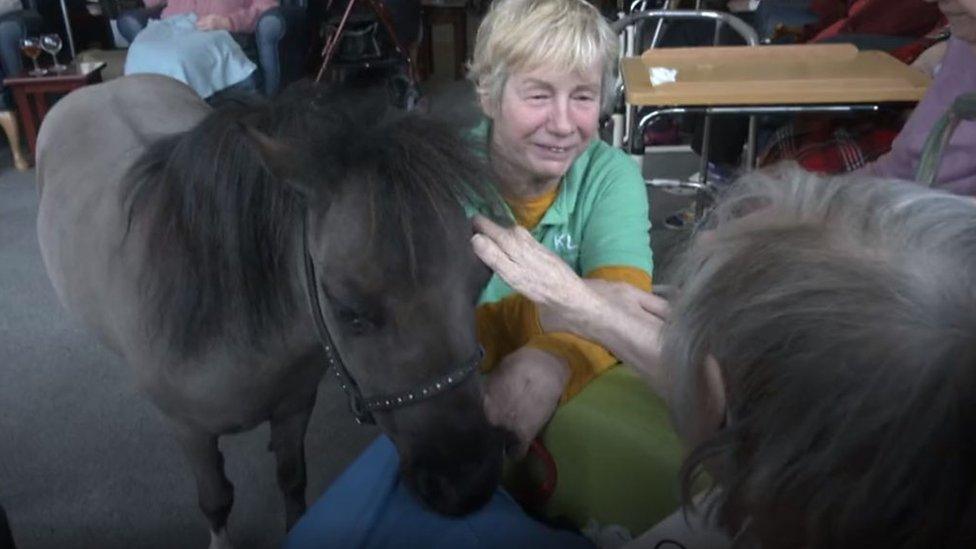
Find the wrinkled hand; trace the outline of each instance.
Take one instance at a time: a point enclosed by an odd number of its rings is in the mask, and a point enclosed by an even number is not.
[[[670,385],[670,377],[661,358],[661,333],[665,323],[670,315],[670,303],[663,298],[621,282],[612,282],[594,279],[589,279],[585,282],[600,298],[609,313],[619,315],[620,320],[631,326],[636,327],[639,332],[633,334],[632,350],[628,348],[618,349],[618,358],[634,366],[646,376],[653,387],[663,396],[667,393]],[[629,350],[634,356],[629,356]]]
[[[934,78],[936,72],[936,68],[940,65],[947,51],[948,41],[943,40],[931,46],[924,51],[911,63],[911,67],[921,72],[930,78]]]
[[[564,360],[544,351],[528,347],[524,347],[507,356],[486,378],[484,404],[487,417],[492,424],[506,428],[514,433],[519,441],[517,447],[508,449],[509,456],[517,459],[524,456],[531,442],[547,423],[555,411],[561,395],[570,376],[570,371]]]
[[[670,310],[667,300],[624,283],[581,278],[560,258],[540,244],[523,227],[503,228],[483,217],[477,216],[472,220],[477,233],[472,238],[472,246],[477,256],[515,290],[536,304],[542,329],[547,332],[570,332],[601,344],[620,360],[633,365],[645,375],[656,393],[666,399],[670,392],[670,374],[661,360],[661,330]]]
[[[661,324],[670,316],[670,303],[665,299],[652,293],[644,291],[629,284],[598,279],[584,279],[585,284],[601,298],[613,306],[616,310],[621,311],[625,314],[638,317],[646,317],[650,315]]]
[[[479,258],[518,292],[534,302],[542,304],[549,304],[561,302],[573,297],[573,292],[581,286],[580,278],[563,260],[535,240],[525,228],[518,226],[504,228],[478,214],[472,221],[477,233],[472,238],[472,245]]]
[[[581,279],[588,293],[586,298],[590,303],[590,320],[596,319],[601,315],[624,315],[643,325],[661,326],[670,314],[670,306],[667,300],[652,293],[644,291],[627,283],[588,278]],[[570,331],[579,330],[578,322],[571,324],[548,309],[540,308],[540,322],[545,331]]]
[[[666,299],[624,283],[593,279],[585,279],[586,286],[598,297],[594,314],[590,318],[591,325],[583,328],[620,360],[633,366],[641,372],[657,394],[666,400],[670,397],[671,372],[662,359],[662,331],[670,312],[670,305]]]
[[[581,278],[560,258],[535,240],[529,232],[522,227],[503,228],[482,216],[475,216],[472,221],[477,233],[471,239],[473,248],[477,256],[516,291],[536,304],[540,310],[540,321],[544,315],[549,324],[563,326],[566,331],[575,331],[568,328],[581,316],[581,312],[594,304],[595,297]]]
[[[221,15],[211,14],[199,18],[196,23],[196,28],[201,31],[216,30],[229,30],[231,26],[231,22],[229,18]]]

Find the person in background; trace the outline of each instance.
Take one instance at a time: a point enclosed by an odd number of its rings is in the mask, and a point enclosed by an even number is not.
[[[919,0],[929,9],[920,14],[919,21],[928,21],[927,13],[937,7],[940,15],[948,24],[948,40],[945,39],[945,23],[940,23],[939,31],[891,53],[934,79],[930,87],[905,123],[901,117],[891,120],[874,116],[854,124],[829,119],[808,117],[782,128],[776,132],[760,157],[760,165],[770,165],[783,160],[796,160],[808,170],[820,173],[834,174],[852,171],[865,175],[914,181],[918,169],[924,144],[935,123],[962,93],[976,92],[976,0],[942,0],[935,6],[936,0]],[[959,194],[976,196],[976,155],[971,153],[976,145],[976,123],[963,121],[957,128],[944,152],[934,186]],[[895,14],[897,20],[904,19],[903,15]],[[891,10],[885,5],[876,9]]]
[[[891,151],[863,168],[862,174],[913,181],[919,165],[924,144],[935,123],[961,94],[976,92],[976,0],[940,0],[938,4],[949,23],[951,34],[931,86],[893,142]],[[944,149],[940,168],[933,186],[963,195],[976,196],[976,122],[962,121]]]
[[[150,8],[165,4],[160,21],[150,21],[148,26],[137,34],[126,55],[125,74],[154,73],[170,76],[187,84],[205,99],[220,91],[250,81],[258,65],[251,61],[231,34],[253,34],[257,21],[263,12],[278,5],[278,0],[145,0],[146,7]]]
[[[197,16],[196,27],[200,31],[217,30],[225,30],[231,32],[249,33],[254,31],[257,20],[263,12],[278,5],[277,0],[144,0],[144,4],[148,8],[165,5],[161,15],[163,19],[177,15],[193,13]]]
[[[817,21],[806,26],[800,40],[816,43],[845,35],[851,36],[904,37],[910,38],[921,36],[939,24],[941,19],[939,11],[933,6],[925,6],[924,3],[933,0],[810,0],[808,9],[817,16]]]

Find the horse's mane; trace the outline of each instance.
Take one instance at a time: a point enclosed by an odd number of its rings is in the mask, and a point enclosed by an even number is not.
[[[247,101],[217,109],[188,132],[164,138],[150,146],[127,174],[121,194],[128,221],[127,235],[137,223],[145,231],[148,247],[139,281],[155,321],[152,326],[181,356],[193,355],[217,337],[255,348],[277,332],[296,305],[290,284],[291,268],[300,252],[296,241],[304,207],[323,207],[329,196],[352,191],[367,192],[374,233],[392,236],[406,252],[408,272],[416,274],[427,254],[420,253],[438,224],[441,238],[447,229],[442,208],[458,201],[482,202],[497,210],[499,200],[486,180],[483,162],[449,125],[414,115],[387,112],[380,97],[363,97],[363,90],[345,91],[309,85],[295,87],[273,101]],[[255,136],[259,132],[281,146],[282,157],[270,159]],[[275,167],[288,166],[285,173]]]

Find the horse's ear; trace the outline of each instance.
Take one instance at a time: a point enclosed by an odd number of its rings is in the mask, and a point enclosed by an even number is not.
[[[266,170],[278,180],[290,186],[302,195],[309,198],[317,194],[317,189],[308,186],[299,175],[298,167],[301,163],[293,148],[289,147],[283,142],[268,135],[249,124],[243,123],[242,130],[258,155]]]

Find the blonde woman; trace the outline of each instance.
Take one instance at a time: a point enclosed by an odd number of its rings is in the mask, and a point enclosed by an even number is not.
[[[474,84],[484,118],[470,136],[485,149],[496,186],[524,233],[555,253],[582,277],[626,282],[649,291],[652,271],[647,197],[642,177],[634,161],[597,138],[602,105],[610,95],[617,55],[617,37],[594,7],[580,0],[501,0],[494,3],[479,30],[469,77]],[[566,403],[617,361],[587,333],[572,334],[548,325],[528,296],[516,294],[503,280],[494,275],[483,292],[478,313],[479,336],[486,349],[487,387],[486,404],[489,416],[518,435],[520,454],[546,423],[559,403]]]
[[[480,26],[469,74],[485,118],[469,135],[484,148],[498,190],[509,206],[518,226],[515,237],[541,244],[593,288],[615,292],[610,282],[622,283],[644,295],[651,289],[652,261],[646,188],[638,167],[625,153],[602,142],[597,135],[601,113],[611,100],[618,54],[618,38],[594,6],[581,0],[496,0]],[[518,269],[525,279],[513,281],[518,293],[495,274],[482,294],[478,315],[479,338],[486,350],[486,409],[489,419],[517,435],[512,456],[518,459],[537,436],[552,457],[559,477],[553,492],[533,494],[546,500],[534,510],[553,518],[568,519],[575,527],[641,532],[678,506],[675,476],[680,463],[679,441],[670,428],[664,403],[647,388],[630,367],[618,367],[619,359],[628,360],[597,325],[557,310],[559,305],[538,294],[560,283],[547,277],[553,269]],[[606,310],[606,315],[628,316],[629,303]],[[473,242],[476,253],[484,253],[488,241],[477,235]]]

